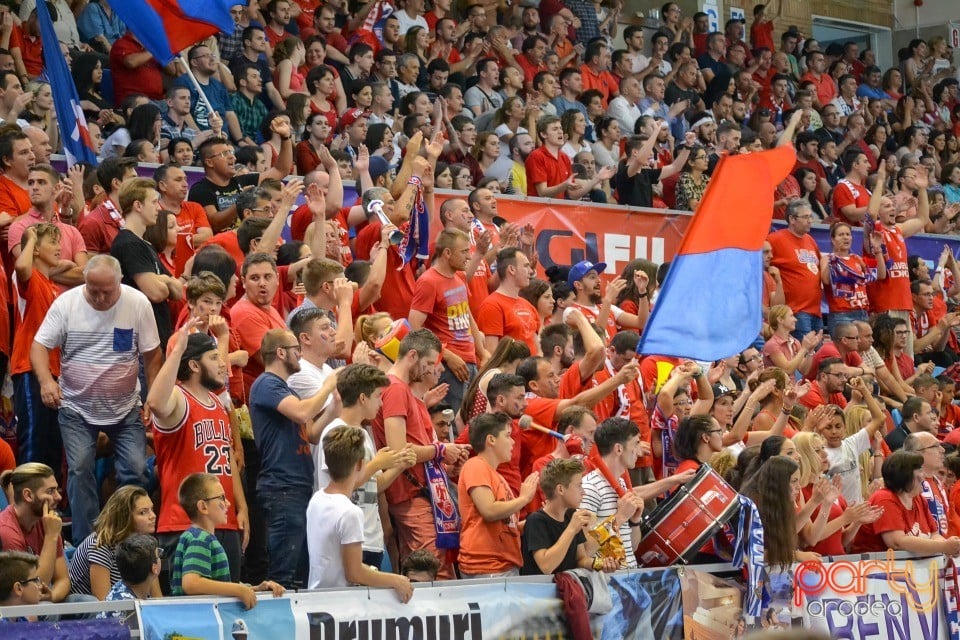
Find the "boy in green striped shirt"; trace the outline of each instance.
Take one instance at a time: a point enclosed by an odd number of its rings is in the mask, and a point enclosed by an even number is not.
[[[256,605],[255,591],[272,591],[276,598],[284,593],[284,587],[271,581],[265,581],[255,587],[241,583],[230,583],[230,569],[225,551],[215,534],[216,527],[226,524],[229,503],[218,477],[209,474],[195,473],[183,479],[178,492],[178,500],[193,525],[181,535],[174,554],[171,584],[172,595],[213,595],[239,598],[247,610]]]

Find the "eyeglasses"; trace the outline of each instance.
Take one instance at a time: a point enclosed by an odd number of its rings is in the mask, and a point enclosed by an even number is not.
[[[26,579],[19,582],[22,585],[26,585],[32,583],[39,589],[43,587],[43,581],[41,577],[35,576],[36,577]]]
[[[212,501],[220,501],[221,503],[225,503],[228,501],[225,493],[217,496],[205,498],[200,499],[207,502]]]
[[[938,443],[938,444],[931,445],[917,449],[916,451],[921,452],[927,450],[933,449],[937,449],[943,451],[944,449],[942,445]]]
[[[213,153],[210,157],[214,157],[225,158],[236,155],[232,149],[228,149],[217,153]]]
[[[298,353],[301,353],[302,349],[300,345],[294,345],[290,346],[282,346],[278,347],[278,348],[286,350],[292,350]]]
[[[905,336],[910,334],[910,330],[895,330],[894,334],[900,336]]]
[[[724,430],[722,429],[716,429],[714,430],[710,430],[706,432],[709,436],[710,435],[717,433],[723,433]]]

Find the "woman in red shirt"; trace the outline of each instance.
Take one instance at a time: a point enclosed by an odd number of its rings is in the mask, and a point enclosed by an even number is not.
[[[922,554],[943,554],[953,556],[960,554],[960,537],[943,538],[938,532],[938,526],[921,494],[923,479],[923,457],[920,453],[897,450],[883,462],[882,473],[885,487],[874,493],[869,500],[869,504],[883,509],[882,515],[876,522],[862,526],[856,536],[851,549],[851,553],[880,552],[888,550],[904,550]]]
[[[764,531],[766,563],[787,568],[803,556],[798,550],[797,517],[794,506],[801,494],[800,471],[799,464],[791,458],[777,455],[766,461],[755,476],[746,482],[741,492],[755,503],[760,513]]]
[[[883,512],[865,501],[849,507],[840,492],[836,490],[836,497],[831,501],[828,510],[818,505],[811,515],[811,526],[801,531],[801,544],[804,549],[824,555],[841,555],[846,553],[861,525],[875,522]],[[814,484],[830,469],[824,441],[817,433],[803,432],[794,437],[793,441],[799,457],[802,494],[806,501],[810,501],[814,493]]]
[[[837,325],[842,322],[867,321],[869,302],[867,295],[866,284],[887,278],[881,236],[874,232],[870,232],[868,243],[870,252],[875,256],[876,268],[868,268],[860,255],[850,253],[853,237],[850,225],[843,222],[834,222],[830,229],[832,253],[821,254],[820,267],[820,276],[823,283],[829,310],[828,321],[828,328],[832,336]]]

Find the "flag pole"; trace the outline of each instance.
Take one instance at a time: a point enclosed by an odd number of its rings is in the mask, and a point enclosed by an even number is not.
[[[207,107],[208,113],[212,114],[215,110],[207,97],[198,81],[194,75],[187,61],[182,52],[178,54],[178,58],[185,68],[188,76],[193,86],[197,91],[200,98]]]

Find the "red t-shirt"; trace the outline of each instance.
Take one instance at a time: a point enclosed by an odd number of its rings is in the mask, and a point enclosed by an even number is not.
[[[607,396],[594,406],[593,410],[599,422],[609,417],[617,416],[628,418],[639,427],[641,441],[651,444],[651,433],[650,420],[644,404],[644,395],[638,379],[628,384],[622,386]],[[603,367],[594,375],[594,384],[598,386],[612,377],[611,368]],[[650,467],[654,464],[652,456],[639,456],[636,463],[636,467]]]
[[[178,492],[181,482],[192,473],[209,473],[217,477],[231,505],[235,504],[230,456],[232,434],[229,416],[217,397],[212,392],[202,401],[180,386],[187,405],[185,414],[179,424],[172,427],[161,427],[153,420],[154,446],[156,453],[156,466],[161,487],[161,502],[158,514],[157,533],[183,532],[191,526],[191,521],[178,502]],[[228,521],[221,529],[237,530],[238,526],[235,508],[228,510]]]
[[[770,19],[762,22],[758,21],[754,21],[751,25],[750,30],[750,36],[751,48],[755,50],[761,48],[766,47],[772,52],[776,51],[773,40],[773,36],[774,24]]]
[[[87,251],[91,253],[109,253],[113,242],[122,227],[122,219],[119,212],[110,200],[106,201],[92,210],[80,221],[78,228],[83,239]]]
[[[835,343],[831,342],[825,342],[821,348],[814,354],[808,372],[804,378],[811,381],[815,380],[819,371],[820,362],[826,358],[841,358],[840,353]],[[850,351],[844,359],[844,363],[851,367],[861,367],[863,364],[863,360],[857,351]]]
[[[160,100],[164,98],[163,71],[161,66],[157,60],[152,58],[145,63],[135,68],[127,68],[122,60],[130,55],[147,52],[145,48],[133,38],[132,32],[128,31],[112,45],[110,52],[110,64],[114,86],[114,103],[119,105],[128,94],[141,93],[153,100]]]
[[[806,547],[806,549],[823,555],[842,555],[846,553],[842,542],[843,530],[841,527],[831,535],[811,547]],[[841,518],[847,506],[846,500],[840,495],[836,501],[830,504],[829,511],[828,522]],[[806,501],[810,501],[813,491],[813,485],[808,485],[801,490]],[[811,521],[815,520],[818,516],[822,507],[817,507],[811,515]]]
[[[837,89],[836,84],[832,77],[826,73],[821,74],[819,78],[809,72],[801,76],[801,82],[812,82],[815,86],[817,97],[821,107],[824,107],[837,96]]]
[[[522,445],[520,467],[522,477],[526,477],[530,473],[533,462],[539,458],[552,452],[556,447],[558,440],[552,436],[533,429],[522,431]],[[557,415],[557,410],[561,400],[557,399],[550,399],[528,394],[527,406],[523,414],[531,416],[536,424],[552,429],[556,429]]]
[[[831,208],[837,220],[841,220],[857,227],[863,226],[863,222],[852,220],[842,213],[841,208],[852,205],[859,208],[868,206],[871,196],[870,192],[862,185],[856,184],[846,179],[841,179],[833,190],[831,204]]]
[[[540,329],[540,320],[536,309],[524,298],[507,296],[499,292],[492,292],[481,305],[477,314],[478,327],[483,334],[501,338],[508,336],[526,343],[529,347],[532,354],[537,352],[537,340]]]
[[[14,510],[14,505],[10,504],[0,512],[0,542],[4,551],[16,551],[27,552],[32,554],[40,551],[43,547],[45,536],[42,522],[38,520],[30,531],[24,531],[21,527]],[[56,558],[63,559],[63,544],[62,537],[58,535],[57,550]]]
[[[569,399],[573,398],[588,388],[595,384],[592,378],[583,381],[580,366],[581,360],[575,360],[572,365],[561,374],[561,378],[559,394],[560,398]]]
[[[497,502],[514,500],[515,495],[503,477],[484,459],[476,457],[467,461],[461,472],[458,483],[458,494],[461,518],[460,545],[458,560],[460,568],[466,574],[474,575],[504,572],[522,566],[518,511],[500,520],[487,521],[479,513],[471,497],[471,490],[480,487],[488,487],[493,493]]]
[[[829,398],[825,398],[819,384],[814,382],[807,393],[799,399],[799,403],[810,409],[829,403],[834,404],[844,409],[847,403],[845,398],[842,393],[829,394]]]
[[[388,250],[386,276],[381,291],[381,296],[376,306],[381,311],[388,312],[393,319],[406,318],[411,307],[415,285],[414,261],[412,261],[401,268],[402,260],[396,247],[391,246]],[[373,220],[357,234],[354,245],[354,254],[357,259],[369,260],[372,246],[380,240],[381,229],[382,225],[379,221]]]
[[[556,156],[551,153],[546,146],[541,146],[530,153],[525,162],[525,168],[527,176],[528,196],[539,197],[536,187],[537,183],[546,183],[547,188],[561,184],[569,178],[572,172],[570,158],[564,153],[558,150]]]
[[[193,245],[193,236],[201,228],[212,228],[204,208],[198,203],[185,200],[180,204],[180,210],[177,215],[178,231],[173,276],[178,277],[183,273],[185,264],[189,258],[193,256],[196,249]]]
[[[767,239],[772,248],[772,264],[780,270],[786,304],[795,312],[804,312],[817,316],[821,315],[822,286],[819,273],[820,251],[814,239],[808,233],[799,238],[788,229],[782,229],[769,235]]]
[[[887,274],[886,278],[866,285],[871,313],[880,313],[892,310],[909,311],[913,307],[910,289],[910,280],[907,262],[908,254],[904,237],[899,226],[887,227],[883,225],[876,225],[876,231],[881,234],[888,262]],[[876,259],[872,256],[864,256],[864,262],[870,268],[876,267]]]
[[[583,91],[594,89],[598,90],[602,96],[602,105],[605,110],[609,101],[618,95],[619,91],[619,83],[611,72],[604,70],[594,73],[587,64],[583,64],[580,69],[582,77],[582,85]]]
[[[423,326],[433,332],[440,340],[444,347],[457,355],[467,363],[476,364],[476,347],[471,328],[471,316],[467,295],[466,282],[463,273],[457,272],[451,277],[444,276],[436,268],[432,267],[421,275],[416,284],[410,308],[427,315]]]
[[[287,326],[273,305],[265,309],[252,303],[245,295],[237,301],[231,308],[231,326],[240,341],[240,347],[248,352],[250,356],[247,365],[243,370],[243,385],[248,392],[257,377],[263,373],[263,366],[255,356],[259,353],[263,337],[271,329],[283,329]]]
[[[599,311],[599,307],[582,305],[573,301],[570,306],[579,309],[591,324],[598,325]],[[615,309],[612,307],[607,316],[606,322],[606,326],[600,328],[605,329],[608,343],[618,332]]]
[[[424,403],[413,394],[408,384],[393,375],[388,375],[391,384],[383,390],[381,398],[382,405],[373,424],[374,439],[378,448],[387,446],[385,431],[385,419],[397,417],[405,419],[406,427],[406,441],[415,445],[430,445],[435,441],[435,434],[429,413]],[[406,502],[420,494],[419,488],[427,486],[425,472],[422,464],[417,464],[407,470],[421,486],[416,486],[409,480],[406,473],[400,475],[386,490],[386,498],[391,505]]]
[[[10,360],[10,374],[31,372],[30,351],[34,338],[56,297],[58,292],[56,285],[45,275],[34,269],[29,280],[25,283],[18,283],[18,290],[25,303],[22,313],[18,313],[14,331],[12,356]],[[60,373],[60,349],[58,347],[49,351],[49,362],[51,374],[58,377]],[[5,333],[9,324],[0,328]]]
[[[515,442],[511,452],[511,460],[501,464],[497,467],[497,471],[507,482],[515,494],[519,494],[522,481],[520,469],[522,433],[518,420],[511,420],[511,436]],[[455,444],[470,445],[469,434],[469,424],[466,424],[456,438]],[[470,449],[470,457],[476,456],[476,452]],[[483,397],[478,392],[477,397]]]
[[[938,530],[935,522],[924,499],[919,495],[915,496],[911,508],[907,510],[896,493],[884,488],[874,493],[868,500],[869,505],[883,507],[883,513],[876,522],[862,525],[854,539],[850,553],[884,552],[889,547],[883,542],[882,534],[888,532],[901,531],[912,537],[928,538]]]

